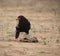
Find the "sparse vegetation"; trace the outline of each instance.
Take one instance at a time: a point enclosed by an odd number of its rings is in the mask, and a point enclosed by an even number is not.
[[[42,53],[42,54],[47,52],[44,51],[42,51],[38,53]]]
[[[6,0],[8,1],[4,0],[0,0],[0,56],[60,56],[60,38],[58,38],[58,36],[60,37],[60,0]],[[17,23],[16,20],[17,16],[18,16],[20,15],[24,15],[31,23],[32,29],[31,27],[30,34],[31,35],[37,37],[39,42],[37,43],[28,43],[18,42],[14,41],[15,35],[15,28]],[[19,37],[21,37],[20,35]],[[38,52],[39,50],[39,54]]]

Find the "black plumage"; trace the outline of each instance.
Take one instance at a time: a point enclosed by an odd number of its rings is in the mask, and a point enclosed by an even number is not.
[[[20,32],[24,32],[28,34],[29,34],[29,29],[30,31],[31,26],[30,22],[27,20],[29,19],[27,19],[23,16],[18,16],[18,23],[16,27],[16,33],[15,37],[18,38]]]

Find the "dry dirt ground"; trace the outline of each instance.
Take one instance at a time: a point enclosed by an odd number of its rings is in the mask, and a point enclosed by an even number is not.
[[[41,43],[25,43],[21,42],[9,41],[0,41],[0,56],[60,56],[60,45],[59,44],[55,45],[57,44],[53,45],[45,45]]]
[[[0,56],[60,56],[60,0],[0,0]],[[17,24],[16,20],[17,16],[18,16],[20,15],[24,15],[31,23],[30,35],[33,36],[38,37],[36,38],[40,41],[37,43],[32,43],[16,42],[14,41],[16,22]]]

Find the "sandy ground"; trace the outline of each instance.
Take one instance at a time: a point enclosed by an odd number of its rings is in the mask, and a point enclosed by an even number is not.
[[[26,43],[22,42],[8,41],[0,41],[0,56],[60,56],[60,45],[59,44],[51,45],[45,45],[39,42],[37,43]]]
[[[8,1],[4,0],[0,0],[0,56],[60,56],[60,0],[32,0],[34,1],[30,0],[25,0],[27,1],[23,0],[6,0]],[[24,15],[31,23],[30,35],[33,36],[37,37],[39,41],[38,43],[29,43],[19,42],[11,41],[11,39],[14,39],[15,34],[15,32],[16,22],[17,24],[16,20],[17,16],[18,16],[20,15]]]

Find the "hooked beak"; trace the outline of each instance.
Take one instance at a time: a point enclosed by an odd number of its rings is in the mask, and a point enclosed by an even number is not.
[[[15,19],[18,20],[19,20],[19,18]]]
[[[18,18],[15,20],[20,20],[20,18]]]

